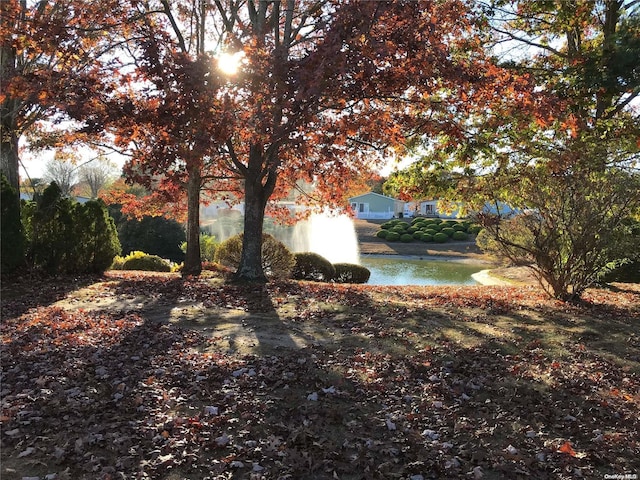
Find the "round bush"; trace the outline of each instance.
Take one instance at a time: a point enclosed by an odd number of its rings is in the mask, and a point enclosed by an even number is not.
[[[467,232],[470,234],[476,235],[482,230],[482,226],[481,226],[477,224],[472,224],[472,225],[468,227]]]
[[[424,232],[419,230],[415,232],[412,235],[415,240],[419,240],[421,239]]]
[[[393,226],[391,230],[399,233],[403,233],[405,232],[407,228],[406,224],[399,224],[397,225]]]
[[[332,280],[335,274],[335,267],[327,259],[316,253],[312,252],[304,252],[294,254],[295,260],[295,265],[292,271],[292,278],[300,280],[306,280],[328,282]]]
[[[467,227],[461,223],[454,224],[452,228],[456,231],[462,231],[462,232],[466,231],[466,229]]]
[[[424,234],[428,234],[432,236],[439,232],[437,231],[439,230],[432,229],[431,227],[423,231]]]
[[[386,239],[387,241],[392,242],[398,241],[400,238],[400,233],[397,232],[392,230],[387,234]]]
[[[412,234],[419,230],[420,229],[416,226],[410,226],[406,231],[408,232],[406,233]]]
[[[376,237],[378,238],[385,239],[389,233],[389,230],[381,229],[376,233]]]
[[[158,272],[171,272],[171,265],[165,260],[155,255],[149,255],[140,251],[135,251],[124,257],[117,257],[114,261],[114,269],[127,270],[153,271]]]
[[[408,233],[404,233],[406,234],[402,234],[400,238],[401,242],[405,243],[409,243],[413,241],[413,235]]]
[[[381,229],[388,230],[392,228],[392,227],[396,224],[390,221],[383,223],[380,227]]]
[[[452,237],[455,232],[456,231],[452,228],[450,227],[446,227],[442,229],[441,232],[442,233],[446,234],[448,237]]]
[[[438,243],[446,243],[449,239],[449,238],[445,233],[439,232],[433,236],[433,240]]]
[[[427,233],[423,233],[421,239],[423,242],[433,242],[434,238],[434,235]]]
[[[438,223],[434,223],[434,224],[429,225],[428,229],[432,230],[436,232],[439,232],[443,227],[442,225]]]
[[[333,280],[338,283],[366,283],[370,277],[370,270],[360,265],[345,263],[336,263],[334,266],[336,272]]]
[[[468,236],[464,231],[455,231],[452,236],[451,238],[454,240],[462,241],[467,240]]]
[[[292,270],[295,264],[295,257],[284,244],[268,234],[263,234],[262,241],[262,265],[265,276],[273,278],[289,278]],[[243,235],[242,233],[230,238],[220,244],[216,250],[215,257],[216,262],[233,269],[237,269],[240,263],[242,249]]]

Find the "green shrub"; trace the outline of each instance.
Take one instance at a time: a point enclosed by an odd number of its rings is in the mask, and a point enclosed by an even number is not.
[[[70,199],[62,197],[62,192],[55,182],[51,182],[37,201],[26,202],[22,210],[22,220],[27,241],[27,258],[32,268],[41,268],[49,274],[74,273],[101,273],[111,265],[114,257],[121,252],[115,226],[102,201],[94,200],[81,204]]]
[[[370,277],[370,270],[360,265],[345,263],[338,263],[334,265],[336,273],[335,272],[334,281],[338,283],[366,283]]]
[[[436,233],[440,231],[443,227],[442,225],[438,223],[436,223],[429,225],[428,229],[435,231]]]
[[[20,203],[17,191],[9,184],[4,175],[0,176],[0,202],[1,216],[0,233],[1,237],[0,244],[1,252],[0,256],[1,270],[4,274],[15,270],[24,263],[25,247],[25,238],[20,216]]]
[[[115,224],[102,200],[90,200],[83,204],[76,203],[73,210],[74,224],[74,235],[78,244],[75,254],[72,268],[74,272],[82,272],[101,273],[108,269],[112,263],[115,256],[120,254],[121,250]]]
[[[460,231],[465,232],[467,228],[468,227],[461,223],[456,223],[452,228],[457,231]]]
[[[396,224],[391,221],[383,223],[380,227],[382,228],[380,229],[388,230],[392,228],[392,227]]]
[[[378,238],[385,239],[387,236],[389,232],[389,230],[381,229],[376,233],[376,237]]]
[[[402,234],[400,238],[400,241],[404,243],[409,243],[413,241],[413,235],[408,233],[404,233],[406,234]]]
[[[412,234],[419,230],[420,229],[416,226],[410,226],[406,231],[408,232],[406,233]]]
[[[423,234],[422,235],[421,240],[424,242],[433,242],[434,240],[434,236],[433,234],[425,233]]]
[[[327,259],[316,253],[311,252],[295,253],[295,265],[292,271],[292,278],[300,280],[306,280],[328,282],[332,280],[335,275],[335,267]]]
[[[445,233],[439,232],[433,236],[434,241],[438,243],[446,243],[449,239],[449,238]]]
[[[391,231],[394,231],[400,233],[404,233],[407,229],[406,224],[399,224],[392,227]]]
[[[135,270],[146,271],[167,272],[171,272],[171,266],[169,262],[155,255],[150,255],[140,251],[134,251],[123,257],[119,256],[115,258],[111,268],[115,270]]]
[[[392,242],[398,241],[400,238],[400,233],[397,232],[392,230],[387,234],[386,239],[387,241]]]
[[[467,231],[469,234],[476,235],[482,230],[482,226],[477,224],[471,224],[467,229]]]
[[[419,230],[415,232],[414,231],[413,235],[412,235],[415,240],[419,240],[421,239],[424,232]]]
[[[455,232],[456,231],[452,228],[450,227],[446,227],[442,229],[441,232],[445,234],[449,237],[452,237]]]
[[[215,253],[217,248],[219,244],[215,236],[205,233],[201,233],[199,237],[200,248],[201,262],[213,262],[215,257]],[[187,245],[187,241],[180,243],[180,250],[184,253],[186,253]]]
[[[455,231],[452,236],[451,238],[454,240],[462,241],[467,240],[468,236],[464,231]]]
[[[122,214],[119,205],[111,205],[108,210],[115,221],[123,254],[127,254],[133,251],[142,251],[165,258],[178,263],[184,261],[184,250],[180,249],[186,238],[184,227],[176,221],[160,216],[145,216],[140,219],[129,218]]]
[[[271,235],[267,234],[263,234],[262,241],[262,265],[265,276],[273,278],[289,278],[292,270],[295,264],[295,257],[286,246]],[[220,244],[217,249],[215,256],[216,262],[233,269],[237,269],[240,263],[242,249],[243,235],[242,233],[230,238]]]

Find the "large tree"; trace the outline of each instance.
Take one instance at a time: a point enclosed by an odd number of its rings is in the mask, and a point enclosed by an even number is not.
[[[31,144],[36,144],[45,136],[51,141],[52,124],[63,119],[65,110],[92,101],[91,90],[106,82],[110,77],[104,70],[108,61],[105,55],[118,41],[119,36],[106,34],[117,27],[123,33],[125,22],[117,0],[94,1],[88,0],[1,0],[0,5],[0,141],[0,171],[5,174],[10,184],[19,192],[19,146],[21,138],[29,133]],[[50,121],[47,127],[41,121]],[[81,123],[80,129],[88,127]],[[71,141],[68,136],[64,141]]]
[[[629,219],[640,209],[639,167],[640,112],[633,105],[640,92],[640,2],[618,0],[563,0],[543,2],[496,1],[485,3],[494,35],[497,59],[504,67],[534,80],[540,97],[546,98],[546,108],[528,109],[514,108],[509,91],[488,112],[468,119],[469,140],[444,149],[426,151],[424,159],[394,181],[408,189],[434,191],[475,201],[475,208],[482,209],[487,201],[498,207],[506,206],[529,211],[517,221],[529,234],[514,236],[504,219],[514,215],[511,208],[485,210],[479,218],[508,257],[532,260],[531,267],[552,296],[567,299],[578,298],[610,265],[633,253]]]
[[[144,56],[138,71],[155,87],[146,90],[145,106],[133,111],[149,113],[154,101],[161,115],[148,114],[144,132],[162,147],[139,149],[141,142],[136,135],[134,148],[145,154],[136,155],[129,169],[130,174],[153,173],[180,172],[181,182],[202,185],[205,177],[216,177],[218,188],[241,195],[245,208],[243,252],[236,276],[237,281],[266,281],[260,260],[263,222],[268,203],[283,197],[302,180],[314,184],[314,193],[306,199],[335,207],[343,201],[342,189],[354,178],[379,163],[392,148],[403,145],[406,135],[416,131],[427,133],[446,131],[455,137],[460,128],[452,119],[452,112],[466,109],[470,103],[488,102],[487,89],[494,89],[500,74],[483,63],[481,44],[474,32],[475,17],[458,0],[378,2],[360,1],[304,1],[202,0],[195,2],[150,2],[148,8],[158,12],[157,18],[144,24],[145,41],[140,44]],[[224,78],[212,68],[213,58],[223,52],[243,59],[237,73]],[[122,140],[135,133],[141,123],[137,120]],[[198,206],[189,194],[189,210]],[[194,92],[203,93],[205,97],[192,97]]]

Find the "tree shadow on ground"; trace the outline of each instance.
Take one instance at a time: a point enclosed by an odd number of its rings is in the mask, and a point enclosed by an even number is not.
[[[62,299],[71,292],[92,284],[103,278],[99,275],[48,276],[32,274],[15,275],[2,275],[0,294],[2,301],[0,316],[4,319],[16,317],[21,315],[33,308],[48,306]]]
[[[601,479],[606,474],[636,472],[640,467],[637,434],[640,424],[637,398],[638,378],[573,341],[573,310],[561,315],[546,306],[521,308],[494,289],[486,297],[447,299],[447,303],[430,303],[437,294],[435,290],[417,290],[413,298],[403,291],[377,298],[375,289],[336,285],[287,283],[251,288],[173,280],[166,282],[133,281],[111,286],[120,295],[136,298],[145,291],[150,306],[168,316],[185,305],[202,304],[204,309],[241,311],[244,321],[274,321],[288,345],[274,351],[261,332],[254,332],[258,343],[250,356],[228,355],[208,349],[221,340],[145,317],[145,311],[68,311],[50,307],[28,322],[13,322],[3,327],[2,364],[3,392],[3,478],[12,479],[66,471],[70,478],[87,479],[109,476],[200,479],[222,474],[229,478],[250,478],[258,472],[265,477],[366,479],[405,478],[420,474],[425,478],[529,478],[552,479],[570,475]],[[553,312],[565,322],[557,336],[543,334]],[[550,356],[554,342],[564,342],[564,358]]]

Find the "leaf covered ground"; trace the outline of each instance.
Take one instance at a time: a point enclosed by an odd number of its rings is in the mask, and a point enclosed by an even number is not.
[[[273,283],[263,287],[225,285],[219,278],[182,279],[174,274],[118,273],[53,282],[30,279],[2,281],[1,479],[207,479],[450,479],[589,478],[640,473],[640,285],[619,285],[614,290],[590,289],[581,305],[571,305],[549,300],[535,287],[376,287],[302,283]]]

